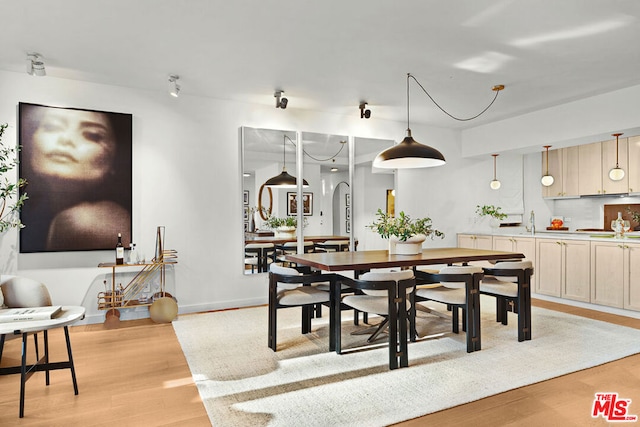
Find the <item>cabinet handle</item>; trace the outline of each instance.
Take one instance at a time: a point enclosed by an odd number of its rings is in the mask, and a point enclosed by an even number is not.
[[[562,242],[557,241],[555,242],[559,245],[562,245]]]

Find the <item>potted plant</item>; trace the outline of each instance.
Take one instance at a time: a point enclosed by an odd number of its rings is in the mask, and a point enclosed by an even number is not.
[[[16,182],[12,182],[4,175],[0,181],[0,233],[12,228],[25,228],[22,223],[18,214],[24,203],[28,198],[26,192],[18,196],[19,190],[27,184],[26,180],[19,178]],[[5,174],[14,169],[17,165],[16,154],[20,149],[20,147],[4,147],[1,142],[4,131],[9,126],[5,123],[0,125],[0,174]],[[12,199],[16,201],[11,203]]]
[[[631,215],[633,221],[638,224],[638,225],[634,227],[634,231],[640,231],[640,212],[632,210],[630,206],[626,207],[627,212]]]
[[[476,205],[476,214],[481,218],[486,216],[490,217],[490,223],[489,223],[492,228],[498,228],[500,225],[500,220],[507,218],[507,214],[501,212],[501,208],[493,205],[482,205],[484,206]]]
[[[435,237],[444,238],[444,233],[432,227],[432,220],[428,217],[421,218],[413,220],[401,210],[397,217],[389,215],[378,209],[375,221],[367,226],[367,227],[379,233],[382,238],[389,239],[389,254],[416,254],[421,252],[422,248],[422,244],[428,236],[432,239]]]
[[[264,225],[269,228],[274,230],[275,234],[275,237],[288,238],[295,238],[295,234],[297,226],[297,218],[293,216],[281,217],[269,216],[265,222]],[[305,223],[303,223],[303,227],[306,226],[306,217],[305,219]]]

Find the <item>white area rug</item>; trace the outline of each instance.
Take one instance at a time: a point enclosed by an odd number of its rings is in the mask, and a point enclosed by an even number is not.
[[[493,299],[482,298],[482,351],[466,353],[465,335],[450,333],[450,322],[421,312],[418,322],[419,334],[435,336],[409,345],[409,368],[388,371],[387,346],[339,355],[328,351],[328,310],[324,310],[324,318],[313,320],[313,332],[304,336],[300,334],[300,308],[282,309],[278,312],[278,351],[274,353],[267,346],[267,307],[261,307],[183,316],[174,321],[173,325],[212,423],[216,426],[383,426],[413,418],[523,386],[594,366],[640,352],[640,330],[533,307],[532,341],[517,342],[516,317],[509,312],[509,326],[494,322]],[[349,332],[355,328],[350,320],[343,319],[343,340],[345,347],[363,343],[367,336],[350,336]]]

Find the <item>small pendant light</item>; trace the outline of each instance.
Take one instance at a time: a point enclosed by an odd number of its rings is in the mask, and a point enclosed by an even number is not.
[[[553,176],[549,174],[549,162],[548,151],[551,146],[549,145],[544,145],[546,146],[542,146],[546,149],[546,172],[544,176],[542,176],[541,180],[541,184],[546,187],[553,185],[554,181],[554,177]]]
[[[625,171],[621,168],[619,167],[618,148],[618,140],[619,136],[624,135],[621,133],[616,133],[611,135],[616,137],[616,166],[609,171],[609,178],[614,181],[619,181],[623,179],[625,175]]]
[[[501,184],[501,183],[496,177],[496,160],[498,155],[499,157],[499,154],[492,154],[494,163],[494,174],[493,179],[490,183],[490,185],[491,189],[496,190],[500,188]]]

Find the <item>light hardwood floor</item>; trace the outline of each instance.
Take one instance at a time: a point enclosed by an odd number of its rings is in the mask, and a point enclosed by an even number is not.
[[[18,419],[19,375],[0,377],[0,426],[209,426],[209,420],[171,325],[154,323],[146,319],[121,323],[120,329],[105,329],[102,324],[71,327],[71,337],[80,393],[74,397],[69,371],[52,371],[50,387],[44,387],[44,373],[37,373],[28,381],[26,391],[25,419]],[[398,424],[403,427],[472,425],[477,426],[570,426],[607,425],[602,418],[594,419],[589,415],[595,392],[618,392],[620,397],[632,399],[631,414],[640,415],[640,354],[617,361],[494,396]],[[567,312],[640,329],[640,320],[535,300],[534,305]],[[49,338],[52,361],[62,360],[65,354],[63,331],[52,331]],[[11,340],[6,344],[1,366],[20,364],[20,340]]]

